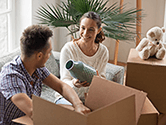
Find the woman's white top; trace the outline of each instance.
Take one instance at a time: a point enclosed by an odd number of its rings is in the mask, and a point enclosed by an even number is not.
[[[60,72],[61,80],[71,86],[76,92],[81,100],[84,100],[84,93],[87,93],[89,88],[90,87],[84,87],[78,88],[73,85],[74,81],[78,80],[74,78],[70,75],[70,73],[66,68],[65,66],[67,61],[70,59],[74,60],[75,61],[81,61],[86,64],[98,70],[100,76],[105,78],[106,70],[106,65],[108,62],[109,57],[109,53],[107,47],[101,43],[99,43],[99,47],[96,53],[92,56],[88,56],[83,53],[79,47],[76,42],[67,42],[64,46],[61,51],[60,58]]]

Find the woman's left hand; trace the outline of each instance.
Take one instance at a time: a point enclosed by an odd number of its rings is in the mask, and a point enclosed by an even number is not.
[[[74,81],[74,86],[78,88],[82,87],[86,87],[90,85],[87,81],[81,82],[80,82],[78,78],[75,83]]]

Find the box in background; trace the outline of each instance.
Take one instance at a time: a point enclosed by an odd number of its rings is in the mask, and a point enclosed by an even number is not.
[[[152,103],[157,109],[160,113],[166,113],[166,91],[166,75],[165,77],[166,69],[166,58],[162,59],[164,60],[159,60],[155,58],[152,58],[152,57],[147,60],[143,60],[139,57],[138,53],[139,52],[134,49],[131,49],[129,55],[127,62],[127,68],[126,81],[126,85],[143,91],[146,92],[148,97]]]

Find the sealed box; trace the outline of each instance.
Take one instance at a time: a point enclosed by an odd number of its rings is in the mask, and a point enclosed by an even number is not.
[[[88,94],[88,95],[85,101],[85,105],[90,108],[93,112],[86,114],[88,115],[83,115],[76,112],[55,104],[47,101],[35,96],[33,96],[33,123],[30,118],[31,122],[32,123],[30,125],[36,124],[34,125],[47,125],[45,124],[52,125],[107,125],[111,124],[116,125],[136,125],[139,120],[144,104],[146,97],[146,93],[126,86],[121,85],[117,83],[103,79],[99,77],[95,76],[92,81]],[[28,118],[25,116],[15,120],[15,122],[23,123],[26,124],[25,121],[31,123],[27,120]]]
[[[128,57],[127,64],[126,84],[126,85],[143,91],[147,93],[148,93],[148,98],[150,99],[152,103],[157,109],[160,113],[166,113],[166,92],[165,88],[166,88],[165,78],[166,68],[166,58],[162,59],[164,60],[159,60],[155,58],[152,58],[152,57],[147,60],[143,60],[139,57],[138,53],[139,52],[134,49],[131,49]]]

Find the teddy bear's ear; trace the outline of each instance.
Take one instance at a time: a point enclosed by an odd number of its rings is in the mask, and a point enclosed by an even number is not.
[[[163,33],[165,33],[165,28],[163,26],[162,29]]]
[[[153,38],[154,36],[155,38],[155,33],[153,32],[149,32],[148,35]]]

